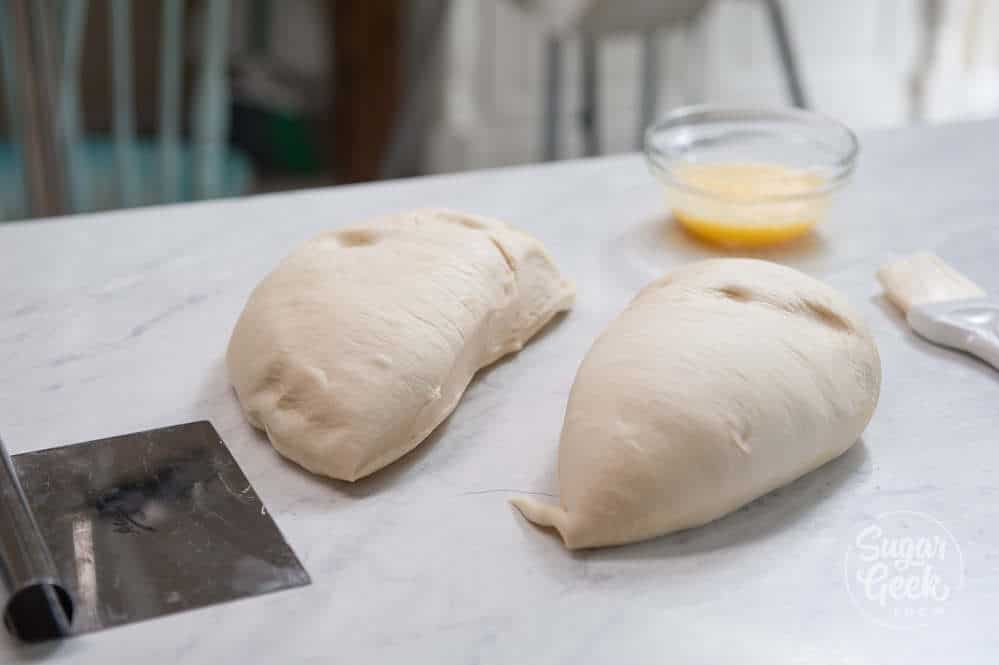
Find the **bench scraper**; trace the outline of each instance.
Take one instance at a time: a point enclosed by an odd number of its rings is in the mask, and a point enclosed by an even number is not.
[[[212,425],[202,421],[23,454],[10,458],[0,440],[0,609],[9,630],[21,640],[32,642],[89,632],[176,612],[306,584],[311,580]]]

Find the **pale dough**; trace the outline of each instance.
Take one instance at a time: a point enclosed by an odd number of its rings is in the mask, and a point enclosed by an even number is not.
[[[396,215],[314,237],[283,261],[252,293],[232,333],[226,358],[229,375],[250,424],[264,430],[277,451],[313,472],[352,481],[382,468],[420,444],[452,411],[477,370],[520,348],[557,313],[571,307],[575,287],[563,277],[539,241],[498,221],[447,211],[429,210]]]
[[[875,410],[882,374],[876,345],[860,317],[842,295],[823,283],[787,267],[751,259],[717,259],[687,265],[647,286],[600,336],[582,362],[570,394],[558,454],[560,506],[520,497],[513,502],[530,521],[557,529],[569,549],[628,543],[710,522],[828,462],[843,453],[858,439]]]

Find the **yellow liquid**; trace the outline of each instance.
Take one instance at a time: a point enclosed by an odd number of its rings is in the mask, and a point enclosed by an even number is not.
[[[811,230],[818,220],[812,220],[791,224],[755,225],[742,225],[730,224],[720,221],[693,218],[680,211],[674,211],[674,216],[687,231],[708,241],[719,244],[747,246],[762,246],[776,244],[788,241],[803,235]]]
[[[745,246],[761,246],[785,242],[807,233],[823,217],[828,201],[827,194],[822,191],[826,182],[820,175],[775,164],[761,163],[686,164],[676,169],[674,176],[679,182],[692,188],[666,187],[674,216],[682,226],[693,234],[714,243]],[[767,200],[775,197],[795,197],[774,201]]]

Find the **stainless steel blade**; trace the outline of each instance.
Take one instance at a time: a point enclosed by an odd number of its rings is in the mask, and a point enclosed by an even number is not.
[[[307,574],[210,422],[197,422],[14,456],[14,462],[27,500],[57,568],[77,604],[71,633],[77,634],[310,583]]]

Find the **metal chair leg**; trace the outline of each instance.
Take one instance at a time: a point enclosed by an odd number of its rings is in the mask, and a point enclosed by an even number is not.
[[[54,64],[47,18],[44,14],[45,5],[24,0],[11,0],[9,6],[14,38],[14,54],[17,65],[17,86],[16,99],[18,110],[26,194],[30,215],[36,217],[64,214],[66,198],[64,162],[59,152],[54,98]]]
[[[644,137],[645,131],[654,121],[657,106],[660,93],[660,66],[658,33],[654,30],[650,30],[643,33],[641,40],[642,47],[641,54],[640,112],[636,137],[636,149],[641,150],[644,144]]]
[[[597,44],[595,38],[589,35],[584,35],[581,41],[582,106],[580,117],[580,123],[583,136],[584,156],[594,156],[600,153],[599,117],[599,90],[598,57]]]
[[[202,35],[202,62],[197,84],[193,128],[197,149],[194,173],[196,181],[196,194],[200,199],[218,197],[224,189],[223,177],[225,146],[229,132],[229,89],[226,74],[228,51],[228,32],[230,5],[229,0],[209,0],[206,4],[204,31]]]
[[[767,11],[768,17],[778,49],[779,57],[792,103],[795,107],[806,108],[807,103],[791,42],[787,29],[785,18],[779,0],[764,0],[764,4]]]
[[[924,121],[926,117],[926,89],[932,68],[936,59],[937,43],[941,25],[940,21],[943,10],[941,0],[922,0],[920,4],[920,12],[921,32],[913,74],[910,83],[910,119],[914,122]]]
[[[183,37],[183,23],[184,3],[179,0],[164,0],[162,7],[159,98],[159,152],[161,188],[161,201],[171,203],[181,200],[181,120]]]
[[[118,204],[124,208],[140,205],[140,182],[136,149],[135,106],[132,40],[132,0],[110,0],[112,72],[112,127],[114,158],[118,189]]]
[[[24,170],[22,164],[22,146],[19,139],[21,137],[17,96],[17,64],[14,43],[14,26],[5,0],[0,0],[0,71],[2,75],[3,93],[5,105],[6,129],[12,148],[11,154],[12,158],[9,175],[12,182],[17,183],[13,188],[4,190],[5,201],[0,201],[0,221],[27,216],[27,207],[25,203]]]
[[[427,82],[436,79],[435,72],[441,71],[445,51],[441,45],[445,42],[449,14],[452,4],[451,0],[425,0],[421,5],[421,11],[411,28],[416,51],[409,59],[409,83],[404,86],[403,98],[380,165],[378,176],[383,179],[403,177],[412,170],[412,165],[417,161],[426,127],[431,126],[434,113],[434,98],[440,90]]]
[[[75,0],[62,7],[62,51],[60,59],[59,104],[58,112],[61,129],[61,153],[67,161],[66,176],[67,212],[77,213],[91,210],[91,181],[82,143],[82,122],[80,94],[82,51],[89,6],[88,0]]]
[[[559,152],[561,125],[563,46],[559,37],[550,37],[546,45],[545,56],[544,100],[542,111],[543,134],[542,139],[542,157],[544,161],[552,161],[558,158]]]

